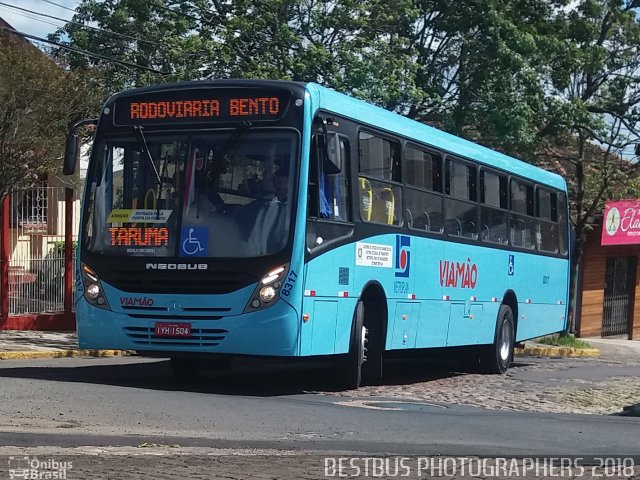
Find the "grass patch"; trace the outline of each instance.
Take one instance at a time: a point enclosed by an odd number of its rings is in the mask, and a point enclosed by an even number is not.
[[[558,336],[554,336],[544,337],[536,341],[539,343],[552,346],[567,347],[582,349],[592,348],[590,344],[582,340],[576,338],[572,335],[562,335]]]

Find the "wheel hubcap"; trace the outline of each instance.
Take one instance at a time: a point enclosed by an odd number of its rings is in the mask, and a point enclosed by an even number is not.
[[[362,325],[361,342],[361,364],[364,364],[366,362],[367,358],[366,354],[367,350],[366,345],[368,342],[368,336],[369,330],[363,326]]]
[[[501,360],[506,361],[508,360],[510,356],[512,336],[510,324],[505,322],[501,331],[501,335],[500,348],[499,352],[500,354]]]

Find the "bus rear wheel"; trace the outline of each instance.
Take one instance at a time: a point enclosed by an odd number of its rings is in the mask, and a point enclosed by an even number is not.
[[[499,374],[504,374],[508,369],[513,359],[515,336],[513,313],[511,307],[504,304],[500,306],[497,319],[494,341],[493,345],[489,346],[481,355],[480,360],[481,367],[486,373]]]

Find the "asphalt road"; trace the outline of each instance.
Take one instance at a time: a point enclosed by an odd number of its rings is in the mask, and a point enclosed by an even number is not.
[[[412,403],[382,398],[331,395],[331,371],[320,366],[287,368],[276,366],[256,371],[246,368],[234,373],[208,373],[196,383],[185,385],[175,384],[166,361],[132,357],[93,359],[88,358],[0,362],[0,455],[10,447],[138,446],[143,443],[226,449],[269,449],[314,452],[356,452],[370,454],[422,455],[640,455],[640,418],[613,416],[551,414],[494,411],[471,407],[424,402]]]

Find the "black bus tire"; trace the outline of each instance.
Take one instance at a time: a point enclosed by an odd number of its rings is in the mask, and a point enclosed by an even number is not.
[[[354,314],[352,335],[351,336],[349,352],[340,363],[338,368],[340,369],[339,376],[342,381],[342,386],[346,389],[356,389],[362,384],[362,369],[363,365],[366,361],[366,356],[367,330],[364,325],[364,302],[358,301]]]
[[[499,374],[504,374],[508,369],[513,359],[515,337],[513,313],[509,306],[504,304],[500,306],[497,318],[494,342],[492,345],[487,347],[480,357],[480,363],[482,368],[486,373]]]

